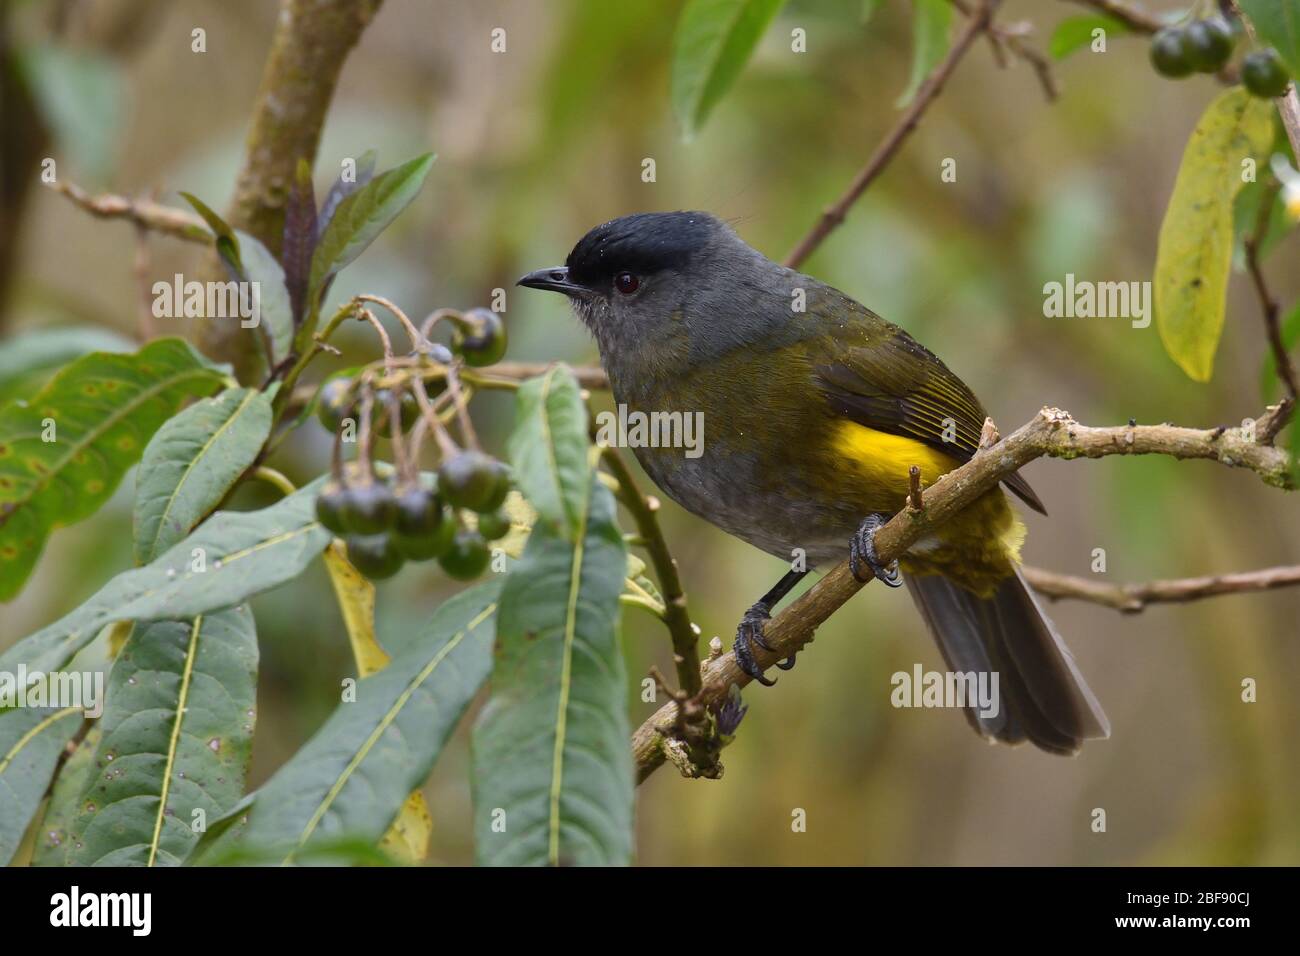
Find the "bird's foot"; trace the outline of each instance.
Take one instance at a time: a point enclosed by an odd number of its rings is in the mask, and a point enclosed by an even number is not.
[[[871,514],[865,518],[850,541],[849,561],[851,570],[856,580],[866,583],[871,577],[865,577],[860,573],[864,564],[874,577],[891,588],[897,588],[903,584],[897,561],[892,562],[887,566],[881,564],[876,555],[874,541],[876,531],[885,524],[887,519],[878,514]]]
[[[733,649],[738,663],[744,673],[764,686],[772,686],[776,682],[766,678],[758,666],[753,653],[753,644],[770,651],[774,649],[764,640],[764,630],[765,622],[770,619],[771,607],[761,600],[749,608],[738,625],[735,643]],[[782,662],[778,662],[776,666],[787,671],[794,666],[795,658],[792,656]]]

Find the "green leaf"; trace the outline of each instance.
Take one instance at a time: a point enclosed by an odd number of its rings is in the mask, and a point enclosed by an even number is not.
[[[230,269],[236,273],[242,272],[240,241],[233,229],[224,219],[201,200],[190,193],[181,191],[180,195],[190,204],[205,222],[214,235],[214,245],[219,255]]]
[[[587,415],[577,380],[567,366],[555,365],[542,375],[524,382],[517,393],[514,429],[507,443],[516,483],[526,499],[538,512],[539,518],[570,539],[575,539],[583,519],[589,481]]]
[[[137,475],[137,490],[134,513],[136,563],[145,564],[183,538],[222,502],[229,489],[255,460],[271,430],[271,395],[251,389],[232,388],[211,399],[200,401],[165,423],[154,436],[145,451]]]
[[[122,620],[151,621],[190,618],[232,606],[296,577],[327,545],[333,536],[316,522],[313,505],[322,477],[268,508],[252,512],[217,512],[188,537],[145,566],[118,574],[93,597],[68,615],[12,646],[0,659],[0,671],[15,669],[18,662],[25,662],[30,670],[51,671],[59,668],[106,624]]]
[[[1195,381],[1209,381],[1224,320],[1226,290],[1232,255],[1234,201],[1243,184],[1241,162],[1247,158],[1260,159],[1270,147],[1274,132],[1270,102],[1252,97],[1244,88],[1234,87],[1212,101],[1189,139],[1160,232],[1155,268],[1154,292],[1157,326],[1167,354]]]
[[[1270,349],[1264,359],[1260,374],[1260,390],[1265,404],[1277,401],[1280,383],[1275,357]],[[1300,341],[1300,303],[1297,303],[1287,315],[1280,321],[1280,331],[1284,347],[1289,354]]]
[[[96,182],[107,180],[115,164],[119,136],[126,127],[123,121],[126,85],[121,66],[111,58],[87,47],[42,45],[23,50],[18,57],[18,64],[37,103],[42,117],[51,129],[59,145],[60,165],[66,156],[72,159],[73,175],[79,171],[82,178]]]
[[[896,107],[901,109],[911,103],[927,76],[945,57],[949,48],[949,37],[952,18],[952,8],[948,0],[913,0],[913,52],[910,77],[906,88],[895,103]]]
[[[35,330],[17,335],[0,343],[0,407],[13,399],[27,397],[35,393],[58,368],[90,352],[133,352],[138,344],[116,332],[94,326],[78,326]]]
[[[1066,18],[1057,25],[1049,41],[1048,48],[1050,55],[1057,60],[1062,60],[1077,50],[1090,46],[1093,41],[1093,32],[1098,29],[1105,31],[1106,39],[1129,32],[1127,26],[1121,21],[1107,15],[1080,15]]]
[[[573,542],[558,536],[543,523],[534,528],[523,556],[505,579],[498,616],[498,639],[489,700],[472,734],[472,769],[477,860],[484,865],[624,865],[632,855],[633,775],[626,710],[624,665],[618,639],[619,597],[624,585],[627,551],[615,521],[613,497],[590,470],[588,500],[582,512],[583,526]]]
[[[0,409],[0,601],[13,597],[29,575],[51,530],[90,517],[111,495],[127,469],[136,462],[153,433],[191,397],[210,393],[221,380],[221,372],[179,338],[156,340],[131,356],[92,352],[61,370],[29,403],[15,403]]]
[[[1238,0],[1240,9],[1254,26],[1262,44],[1274,47],[1293,77],[1300,77],[1300,3],[1295,0]]]
[[[39,867],[66,866],[71,851],[75,848],[72,837],[72,825],[81,810],[81,797],[95,771],[94,758],[100,736],[98,725],[91,728],[64,765],[55,781],[50,800],[37,834],[33,865]]]
[[[204,824],[227,813],[241,799],[251,752],[256,698],[257,642],[252,612],[245,606],[181,621],[167,621],[136,628],[111,669],[93,772],[81,795],[71,830],[73,847],[68,856],[70,865],[179,865],[198,841],[194,811],[201,810]]]
[[[307,301],[309,310],[319,306],[318,300],[330,278],[361,254],[413,199],[420,189],[434,161],[434,154],[426,154],[377,176],[342,200],[321,236],[312,258]]]
[[[82,722],[82,709],[77,707],[62,708],[11,707],[0,711],[0,866],[11,860],[42,800],[60,755]]]
[[[257,284],[260,327],[268,337],[273,365],[281,362],[289,355],[295,330],[293,313],[282,267],[266,247],[252,235],[236,230],[240,253],[241,275],[244,281]]]
[[[414,790],[423,783],[458,720],[487,677],[491,666],[498,582],[486,582],[457,595],[439,607],[425,631],[378,673],[357,682],[354,702],[343,702],[320,730],[252,796],[247,825],[228,832],[243,846],[257,848],[275,862],[293,862],[302,853],[340,838],[357,838],[373,845],[379,842]],[[233,812],[237,817],[245,814],[246,806]]]
[[[671,78],[671,100],[684,136],[689,139],[698,131],[722,97],[738,77],[766,29],[784,5],[785,0],[689,0],[679,17],[675,32]]]

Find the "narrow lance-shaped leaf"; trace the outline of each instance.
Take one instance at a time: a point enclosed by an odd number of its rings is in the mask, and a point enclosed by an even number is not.
[[[64,764],[54,783],[50,800],[37,834],[33,865],[40,867],[65,866],[74,845],[71,835],[73,822],[81,812],[81,797],[95,772],[94,759],[100,736],[98,725],[92,727]]]
[[[213,234],[215,247],[220,257],[231,272],[236,274],[240,271],[241,251],[239,240],[233,228],[217,213],[201,200],[190,193],[182,191],[180,195],[190,204],[205,222]]]
[[[351,169],[344,168],[334,182],[321,204],[317,226],[318,236],[323,233],[343,200],[373,179],[376,157],[375,150],[368,150],[357,160]]]
[[[516,425],[508,441],[508,448],[517,484],[526,500],[536,509],[540,522],[547,523],[572,540],[583,518],[589,480],[587,426],[587,414],[576,378],[566,366],[556,365],[540,376],[524,382],[518,390],[516,402]]]
[[[698,131],[722,97],[739,76],[766,29],[784,4],[786,0],[689,0],[679,16],[675,32],[671,77],[671,101],[684,136],[689,139]]]
[[[343,199],[321,235],[312,258],[307,305],[308,310],[317,306],[329,280],[339,271],[361,254],[416,196],[434,160],[433,154],[426,154],[379,175]]]
[[[1245,159],[1260,159],[1273,142],[1272,105],[1249,94],[1244,88],[1234,87],[1217,97],[1202,116],[1188,142],[1159,235],[1154,282],[1156,323],[1167,354],[1195,381],[1209,381],[1224,320],[1227,283],[1232,256],[1234,201],[1243,184],[1242,164]]]
[[[498,620],[498,640],[489,701],[476,724],[472,739],[474,810],[477,860],[486,865],[621,865],[630,862],[632,850],[633,774],[626,709],[624,665],[618,640],[619,601],[626,568],[625,544],[614,519],[613,497],[591,470],[580,532],[569,542],[541,523],[533,529],[523,556],[503,584]]]
[[[191,851],[206,823],[228,812],[242,796],[251,750],[256,698],[257,641],[251,612],[245,605],[183,621],[168,621],[137,627],[110,671],[105,712],[100,725],[102,736],[70,830],[72,845],[67,858],[71,865],[179,865]]]
[[[941,62],[948,51],[952,14],[952,8],[948,0],[913,0],[913,52],[908,85],[897,101],[896,106],[901,109],[911,103],[927,76]]]
[[[39,806],[60,755],[82,722],[82,709],[75,707],[62,708],[13,707],[0,711],[0,866],[11,860]]]
[[[311,263],[318,239],[317,212],[310,166],[305,160],[299,159],[294,180],[289,189],[286,205],[281,261],[295,326],[301,326],[305,318],[307,289],[311,268]]]
[[[115,332],[95,326],[77,326],[34,330],[0,341],[0,405],[34,394],[59,368],[90,352],[132,352],[138,347],[137,343]]]
[[[51,530],[89,517],[109,498],[127,469],[137,461],[154,432],[191,397],[212,393],[224,375],[180,339],[161,339],[130,355],[91,353],[61,370],[29,403],[15,403],[0,409],[0,600],[8,600],[23,586]]]
[[[240,274],[243,281],[256,284],[258,316],[258,333],[265,335],[269,344],[272,364],[278,364],[286,358],[291,350],[295,327],[292,308],[283,270],[280,264],[261,242],[246,232],[236,231],[240,245]]]
[[[486,679],[491,663],[498,584],[490,581],[458,594],[439,608],[425,631],[380,671],[356,684],[354,701],[342,703],[317,734],[236,811],[214,827],[212,840],[203,843],[219,856],[233,842],[256,849],[267,862],[294,862],[311,849],[345,837],[378,843],[414,789],[423,782],[465,708]],[[233,826],[231,818],[246,818],[247,824]]]
[[[229,607],[296,577],[328,544],[332,535],[315,521],[314,498],[323,479],[319,479],[272,506],[255,512],[218,512],[186,538],[145,566],[118,574],[86,603],[56,622],[17,643],[0,657],[0,671],[14,670],[20,661],[33,670],[49,671],[61,667],[77,650],[86,645],[105,624],[121,620],[150,621],[188,618]]]
[[[271,429],[271,394],[236,387],[225,391],[211,400],[200,401],[162,425],[145,450],[137,476],[137,491],[134,512],[135,554],[137,563],[146,563],[182,539],[220,503],[235,482],[255,460]]]

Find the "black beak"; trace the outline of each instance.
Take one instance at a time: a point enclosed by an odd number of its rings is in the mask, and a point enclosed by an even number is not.
[[[517,285],[530,288],[559,292],[571,296],[587,297],[591,294],[590,290],[569,280],[567,267],[562,266],[538,270],[530,273],[518,280]]]

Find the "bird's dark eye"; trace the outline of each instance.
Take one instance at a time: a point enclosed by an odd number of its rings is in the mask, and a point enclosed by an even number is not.
[[[614,286],[621,294],[628,295],[632,294],[639,288],[640,282],[639,278],[635,275],[629,272],[622,272],[617,275],[614,280]]]

